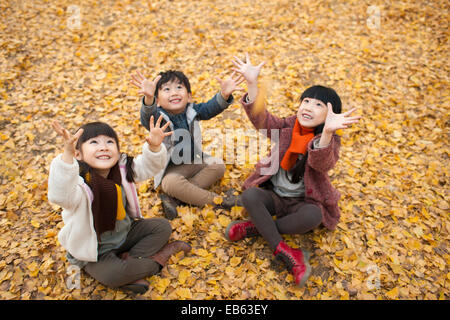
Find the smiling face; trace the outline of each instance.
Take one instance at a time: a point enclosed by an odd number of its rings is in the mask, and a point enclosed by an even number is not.
[[[75,155],[77,160],[83,161],[87,164],[99,174],[105,178],[107,178],[110,170],[119,160],[120,154],[117,144],[114,138],[104,135],[99,135],[89,139],[82,143],[79,151],[78,149]]]
[[[299,107],[297,114],[297,118],[300,124],[304,127],[310,128],[314,128],[323,123],[324,123],[327,115],[327,107],[324,102],[320,100],[308,97],[303,99]]]
[[[184,84],[178,79],[174,79],[161,85],[157,95],[157,104],[167,111],[173,114],[178,114],[184,111],[187,105],[191,100],[191,95],[188,91]]]

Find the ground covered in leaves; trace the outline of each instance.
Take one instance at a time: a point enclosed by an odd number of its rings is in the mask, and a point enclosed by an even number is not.
[[[448,1],[341,1],[235,0],[113,1],[22,1],[2,0],[0,6],[0,299],[449,299],[449,141]],[[261,238],[234,243],[228,243],[222,234],[228,223],[245,215],[240,207],[229,211],[184,206],[180,208],[181,217],[173,220],[173,238],[191,242],[194,251],[188,256],[176,255],[159,275],[149,278],[151,289],[145,294],[136,296],[105,287],[82,271],[79,288],[68,289],[66,282],[70,277],[65,252],[57,242],[57,234],[62,225],[60,209],[46,201],[49,162],[62,150],[62,142],[51,129],[50,121],[56,119],[73,131],[86,121],[103,120],[115,127],[121,139],[122,151],[135,154],[140,150],[146,132],[138,120],[139,105],[137,90],[129,84],[130,74],[138,68],[151,78],[164,69],[175,68],[184,71],[190,79],[195,100],[199,102],[210,98],[220,88],[213,76],[229,74],[233,55],[241,57],[248,51],[255,62],[267,61],[260,78],[266,83],[268,109],[283,117],[295,113],[301,92],[310,85],[321,84],[333,87],[341,96],[345,110],[357,106],[363,118],[358,125],[344,131],[339,163],[331,173],[332,182],[342,193],[340,204],[342,218],[335,231],[318,229],[306,235],[285,237],[289,244],[311,250],[312,275],[304,288],[296,288],[289,272],[272,263],[272,254]],[[253,128],[239,106],[240,95],[224,114],[203,123],[206,145],[217,142],[207,129],[236,130]],[[238,190],[255,163],[248,159],[247,163],[230,162],[224,179],[211,188],[219,193],[235,186]],[[146,217],[162,216],[161,205],[151,180],[139,185],[141,204]],[[245,141],[236,140],[236,145],[245,146]]]

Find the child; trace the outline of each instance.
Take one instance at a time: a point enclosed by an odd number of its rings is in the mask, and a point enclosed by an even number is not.
[[[155,124],[152,116],[149,124],[150,132],[143,147],[142,154],[135,158],[120,153],[118,137],[114,130],[106,123],[96,122],[85,124],[73,136],[56,122],[52,124],[54,129],[65,141],[64,152],[56,157],[51,164],[48,185],[48,200],[64,209],[62,213],[64,226],[59,233],[58,240],[68,252],[67,256],[70,263],[80,266],[94,278],[106,285],[142,293],[148,290],[148,283],[144,278],[159,272],[171,255],[182,250],[187,253],[191,248],[187,243],[177,241],[167,244],[172,230],[168,221],[162,218],[143,219],[140,210],[134,182],[147,180],[164,168],[167,156],[165,146],[161,144],[162,140],[173,132],[164,132],[170,123],[160,127],[162,117]]]
[[[192,102],[191,90],[189,80],[182,72],[170,70],[161,73],[152,81],[148,80],[139,72],[132,76],[131,83],[140,88],[139,93],[144,95],[140,112],[141,123],[148,129],[148,120],[152,115],[156,117],[162,115],[164,120],[173,123],[169,126],[174,133],[171,138],[167,137],[163,142],[167,148],[169,155],[164,169],[155,176],[154,187],[157,188],[161,184],[164,193],[161,197],[166,218],[173,219],[178,215],[176,209],[177,203],[173,198],[192,205],[202,206],[213,203],[214,198],[218,195],[206,189],[222,177],[225,171],[225,166],[222,161],[203,153],[201,147],[201,135],[199,121],[210,119],[224,111],[233,101],[232,93],[237,90],[244,90],[237,87],[244,79],[240,76],[234,78],[234,73],[226,80],[216,78],[220,84],[222,90],[206,103],[196,104]],[[239,198],[232,195],[232,189],[227,192],[220,207],[228,209],[235,205],[241,205]]]
[[[241,102],[252,124],[258,129],[266,129],[269,139],[279,133],[278,153],[274,148],[269,155],[270,161],[262,161],[256,165],[255,172],[247,178],[243,186],[242,202],[250,217],[250,221],[235,221],[228,226],[225,233],[228,240],[233,241],[260,234],[268,243],[275,257],[283,261],[293,275],[296,284],[302,286],[310,275],[309,253],[304,250],[291,248],[283,240],[281,234],[303,234],[322,224],[331,230],[335,228],[340,216],[338,205],[340,193],[332,187],[327,172],[333,168],[339,157],[340,137],[334,132],[356,122],[360,117],[349,117],[355,109],[341,114],[341,100],[333,89],[320,86],[310,87],[302,94],[297,114],[282,120],[265,110],[257,114],[254,106],[258,93],[257,79],[264,62],[257,66],[252,65],[247,54],[245,63],[237,58],[234,62],[237,71],[246,78],[249,93],[244,95]],[[264,170],[272,163],[280,164],[275,174],[265,174]],[[273,220],[273,214],[277,219]]]

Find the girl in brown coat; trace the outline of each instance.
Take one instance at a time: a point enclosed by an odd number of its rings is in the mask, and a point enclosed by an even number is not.
[[[262,129],[276,145],[266,159],[257,164],[255,170],[244,183],[242,201],[250,217],[250,221],[234,221],[226,229],[226,237],[231,241],[237,241],[246,237],[260,234],[268,243],[275,257],[283,261],[293,275],[297,285],[303,286],[310,274],[309,253],[305,250],[291,248],[283,240],[281,234],[303,234],[317,227],[321,224],[331,230],[335,229],[340,217],[338,202],[340,194],[331,184],[327,172],[334,167],[339,157],[340,137],[335,134],[336,130],[345,128],[359,120],[358,116],[350,116],[356,109],[341,114],[341,100],[333,89],[321,86],[310,87],[302,94],[297,114],[287,118],[281,119],[264,110],[260,112],[254,107],[258,92],[257,78],[264,63],[253,67],[247,54],[245,63],[237,58],[234,62],[237,68],[233,70],[242,74],[247,81],[248,91],[241,101],[250,120],[257,129]],[[274,214],[277,218],[273,221]]]

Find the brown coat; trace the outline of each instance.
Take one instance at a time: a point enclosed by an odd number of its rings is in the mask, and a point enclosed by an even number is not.
[[[323,217],[322,222],[324,226],[333,231],[340,219],[340,211],[338,206],[338,202],[341,193],[332,186],[327,172],[334,167],[339,157],[340,141],[340,137],[334,134],[330,143],[327,147],[319,149],[313,149],[313,141],[320,138],[320,134],[308,143],[308,157],[304,173],[305,199],[306,202],[315,204],[321,208]],[[279,141],[271,151],[267,157],[256,164],[254,172],[244,182],[243,189],[257,186],[270,179],[272,175],[276,173],[283,157],[291,142],[292,132],[296,119],[296,115],[282,119],[273,115],[266,110],[255,116],[252,112],[254,103],[245,103],[245,95],[241,102],[250,120],[256,129],[266,129],[266,136],[276,143],[276,132],[274,129],[278,129]],[[272,164],[276,164],[275,172],[268,170]],[[278,159],[276,149],[279,148]],[[271,174],[263,174],[269,171]]]

